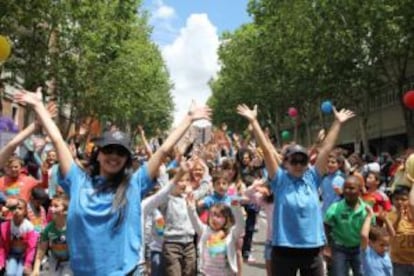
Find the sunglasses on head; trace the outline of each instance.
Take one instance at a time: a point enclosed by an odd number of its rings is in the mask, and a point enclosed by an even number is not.
[[[128,156],[129,154],[128,150],[121,146],[113,145],[109,145],[109,146],[102,147],[100,151],[104,154],[115,154],[122,157]]]
[[[289,161],[290,164],[294,166],[294,165],[298,165],[305,166],[308,164],[308,160],[307,158],[303,156],[304,157],[300,156],[293,156]]]

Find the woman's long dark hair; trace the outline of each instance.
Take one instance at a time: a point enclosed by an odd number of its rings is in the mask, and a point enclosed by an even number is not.
[[[104,184],[97,187],[96,191],[97,193],[106,192],[114,192],[114,198],[112,208],[113,212],[118,212],[118,217],[115,224],[115,228],[122,224],[123,220],[125,216],[125,209],[127,205],[127,198],[126,194],[128,187],[129,182],[132,172],[131,165],[132,167],[132,159],[131,155],[129,155],[125,165],[120,171],[110,179],[107,179]],[[95,177],[100,175],[100,164],[98,160],[99,148],[95,148],[92,153],[89,162],[89,167],[90,175],[93,181],[95,181]]]

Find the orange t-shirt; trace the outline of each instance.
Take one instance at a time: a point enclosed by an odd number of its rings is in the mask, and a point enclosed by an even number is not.
[[[31,196],[31,191],[34,187],[38,185],[38,181],[32,177],[22,174],[20,174],[17,179],[13,179],[8,176],[4,176],[0,178],[0,189],[6,196],[8,198],[10,197],[21,198],[28,202]]]

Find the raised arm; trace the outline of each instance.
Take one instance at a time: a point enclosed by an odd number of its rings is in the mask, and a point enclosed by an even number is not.
[[[388,215],[387,211],[384,211],[384,210],[380,212],[377,217],[385,223],[387,231],[391,238],[395,237],[396,233],[392,223],[389,218]]]
[[[234,238],[237,239],[244,233],[245,227],[245,222],[241,208],[240,204],[235,206],[231,206],[232,212],[235,220],[235,224],[232,233]]]
[[[372,219],[374,215],[374,213],[371,207],[367,205],[366,208],[367,212],[367,216],[366,216],[362,227],[361,230],[360,237],[361,235],[361,244],[360,246],[362,250],[365,250],[367,247],[369,243],[369,235],[371,224]]]
[[[189,168],[189,162],[186,162],[181,164],[180,168],[171,181],[166,185],[162,187],[159,191],[152,195],[144,199],[141,204],[142,207],[143,217],[147,217],[145,216],[153,211],[153,210],[166,202],[171,191],[174,187],[180,180],[184,174],[188,172]]]
[[[69,172],[73,159],[72,155],[61,134],[58,128],[55,123],[52,119],[43,103],[41,99],[41,87],[39,87],[35,94],[25,90],[17,92],[14,97],[16,101],[30,105],[36,113],[40,122],[49,136],[56,149],[60,163],[60,169],[61,173],[65,176]],[[51,105],[52,103],[48,104]]]
[[[278,168],[278,164],[274,155],[272,147],[269,143],[264,133],[257,120],[257,106],[255,105],[254,109],[250,109],[247,105],[243,104],[237,107],[238,114],[246,118],[249,122],[253,130],[256,139],[260,147],[263,151],[265,164],[267,169],[269,178],[272,179],[276,173]]]
[[[0,151],[0,169],[3,168],[8,159],[12,156],[17,147],[28,137],[35,132],[36,128],[36,124],[32,123],[27,127],[20,132],[7,143]]]
[[[338,112],[335,108],[333,108],[334,116],[335,114],[335,119],[321,147],[315,163],[315,167],[321,175],[325,173],[326,168],[330,152],[331,152],[334,147],[338,137],[341,128],[343,123],[344,123],[356,115],[351,111],[346,109],[342,109]]]
[[[137,129],[143,143],[145,147],[147,154],[151,157],[153,153],[151,148],[146,138],[145,132],[142,126],[140,125],[138,125]]]
[[[185,133],[190,126],[191,126],[192,122],[202,119],[210,119],[211,112],[209,108],[204,106],[200,107],[195,106],[193,102],[190,110],[183,120],[172,132],[167,138],[160,148],[154,153],[148,162],[148,169],[150,177],[154,179],[156,176],[159,167],[163,159],[173,147]]]
[[[203,232],[206,227],[201,221],[197,213],[196,208],[196,204],[194,196],[191,192],[187,196],[186,200],[187,202],[187,211],[191,222],[193,227],[197,234],[201,236]]]

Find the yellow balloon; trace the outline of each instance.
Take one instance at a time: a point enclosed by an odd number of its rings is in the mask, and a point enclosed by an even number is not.
[[[0,62],[7,60],[10,55],[11,51],[11,46],[7,38],[3,36],[0,35]]]

